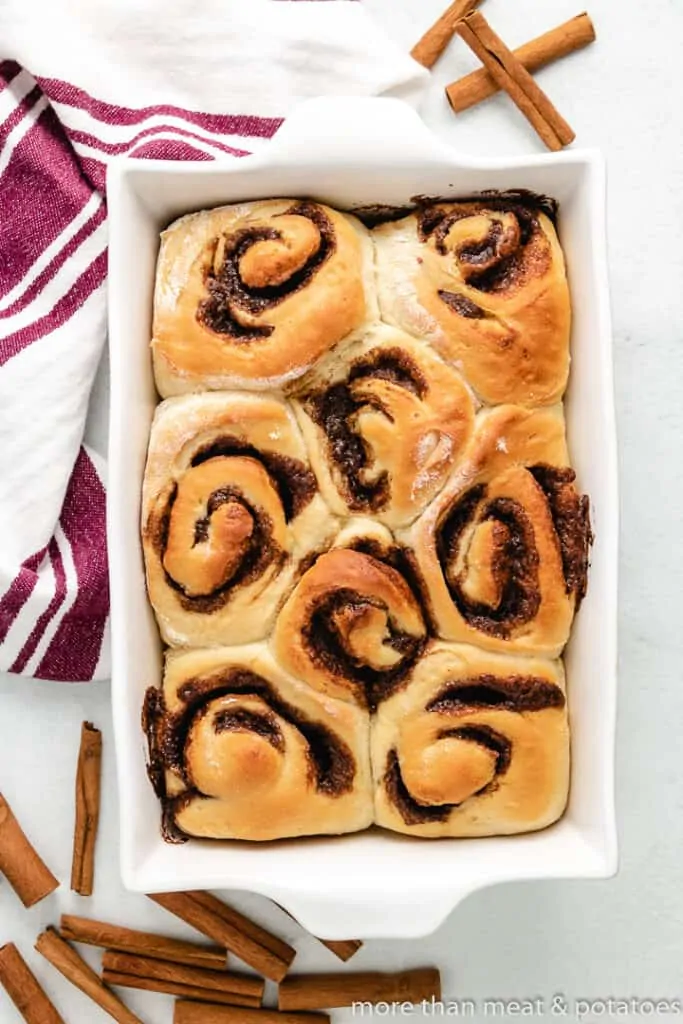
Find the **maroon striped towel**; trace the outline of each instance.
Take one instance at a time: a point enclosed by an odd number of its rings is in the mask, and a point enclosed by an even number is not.
[[[108,589],[105,531],[105,495],[100,458],[83,444],[89,397],[105,337],[107,236],[105,186],[106,162],[114,155],[190,160],[235,159],[266,145],[291,107],[303,99],[326,93],[368,95],[411,91],[423,81],[417,65],[395,48],[356,2],[290,3],[272,0],[204,0],[203,4],[102,0],[97,4],[68,4],[66,0],[4,0],[0,16],[0,670],[51,679],[81,681],[108,676]],[[90,409],[95,427],[104,410]]]

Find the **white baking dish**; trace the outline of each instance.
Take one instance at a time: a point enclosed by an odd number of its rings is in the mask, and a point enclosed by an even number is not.
[[[431,932],[463,897],[481,887],[517,879],[608,877],[617,870],[613,780],[615,708],[618,510],[609,305],[605,245],[605,183],[602,159],[595,151],[575,151],[510,160],[469,160],[435,139],[412,109],[396,100],[320,99],[301,106],[261,155],[228,163],[180,163],[127,160],[112,164],[108,182],[110,229],[109,275],[111,379],[110,467],[108,505],[112,608],[113,696],[121,812],[121,861],[124,884],[133,891],[240,888],[274,897],[315,933],[331,938],[417,936]],[[156,625],[146,597],[139,533],[140,490],[150,423],[156,403],[149,348],[153,287],[159,230],[179,214],[234,201],[279,196],[310,196],[345,209],[367,204],[406,204],[414,195],[457,196],[488,189],[524,188],[554,196],[560,203],[560,235],[567,259],[574,307],[571,380],[566,406],[570,450],[581,488],[591,495],[595,536],[588,595],[576,620],[567,654],[573,758],[570,804],[562,821],[543,832],[520,837],[430,841],[408,839],[382,832],[262,845],[191,841],[183,846],[166,845],[160,836],[160,807],[146,776],[140,714],[145,688],[160,681],[161,653]]]

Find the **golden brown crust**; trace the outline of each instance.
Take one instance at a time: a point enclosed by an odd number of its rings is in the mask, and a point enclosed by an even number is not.
[[[193,214],[175,222],[163,233],[157,271],[152,346],[157,387],[163,397],[193,391],[244,387],[256,390],[280,387],[302,375],[315,360],[361,324],[375,310],[370,271],[373,262],[368,234],[359,221],[316,203],[286,199],[239,204]]]
[[[404,573],[400,554],[388,530],[367,520],[354,520],[339,534],[332,549],[318,558],[302,577],[278,616],[273,637],[273,649],[280,663],[291,673],[319,691],[372,708],[405,679],[424,645],[426,630],[418,599]]]
[[[573,471],[569,469],[562,408],[530,410],[517,406],[500,406],[479,415],[470,449],[449,484],[421,518],[402,538],[414,551],[436,632],[445,639],[475,644],[493,650],[558,656],[568,638],[574,611],[584,593],[590,532],[587,500],[576,491]]]
[[[372,756],[375,785],[375,820],[380,826],[404,833],[428,837],[508,834],[544,828],[559,818],[564,809],[568,792],[569,742],[563,669],[560,662],[488,654],[473,647],[434,641],[417,667],[408,686],[382,703],[372,723]]]
[[[336,514],[373,515],[391,528],[411,523],[438,493],[472,435],[475,405],[473,397],[458,373],[421,344],[401,331],[377,324],[350,345],[342,346],[319,363],[297,395],[296,411],[322,493]]]
[[[158,390],[165,396],[153,423],[143,490],[142,529],[148,588],[164,642],[179,649],[168,653],[163,688],[148,691],[144,719],[151,745],[150,775],[163,801],[166,838],[193,836],[257,840],[354,831],[375,823],[392,830],[425,837],[506,834],[543,828],[560,817],[567,797],[569,752],[563,669],[558,661],[586,583],[590,530],[587,499],[576,488],[568,456],[561,399],[569,366],[570,306],[562,253],[551,220],[524,200],[494,198],[426,205],[409,217],[368,231],[353,218],[308,200],[269,200],[206,211],[179,220],[162,235],[155,300],[153,355]]]
[[[275,397],[237,393],[218,393],[169,399],[158,408],[152,429],[143,489],[142,530],[148,589],[164,640],[172,646],[199,646],[253,641],[267,636],[279,603],[293,579],[300,560],[316,548],[324,546],[336,531],[336,524],[318,493],[291,407]]]
[[[360,708],[317,694],[283,672],[262,643],[254,645],[170,653],[167,658],[161,702],[157,698],[149,731],[164,798],[166,829],[175,840],[188,836],[264,840],[295,836],[349,832],[365,828],[373,821],[368,741],[369,719]]]
[[[553,224],[545,214],[504,200],[485,200],[468,202],[433,204],[398,222],[384,224],[375,230],[381,317],[429,343],[460,370],[486,404],[513,402],[529,405],[546,405],[559,401],[564,391],[568,375],[571,310],[563,256]]]

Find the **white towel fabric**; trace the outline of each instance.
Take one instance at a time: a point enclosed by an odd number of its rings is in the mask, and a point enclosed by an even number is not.
[[[108,676],[107,628],[108,598],[102,468],[81,445],[90,391],[105,337],[107,240],[105,176],[107,160],[116,154],[173,159],[236,159],[266,145],[288,112],[302,99],[325,94],[418,96],[426,75],[390,42],[356,0],[201,0],[0,0],[0,669],[52,679],[80,681]]]

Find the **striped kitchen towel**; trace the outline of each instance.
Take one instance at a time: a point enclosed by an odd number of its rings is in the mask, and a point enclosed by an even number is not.
[[[107,251],[105,178],[108,159],[116,155],[201,160],[239,158],[269,143],[293,104],[321,94],[416,96],[425,74],[393,45],[357,1],[291,2],[284,0],[146,0],[100,0],[96,5],[77,0],[2,0],[0,7],[0,669],[48,679],[83,681],[108,675],[107,622],[108,604],[103,467],[83,442],[91,388],[105,338]]]

